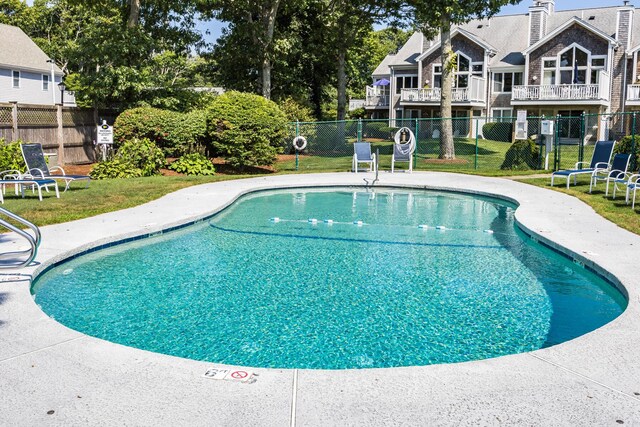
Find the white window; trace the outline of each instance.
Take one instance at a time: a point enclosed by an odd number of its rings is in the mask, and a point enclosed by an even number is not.
[[[13,88],[20,88],[20,71],[14,71],[16,70],[12,71],[12,84]]]
[[[509,122],[513,121],[513,110],[511,109],[492,109],[492,115],[493,121],[500,122]]]
[[[48,91],[49,89],[49,75],[45,74],[43,74],[42,77],[42,90],[44,91]]]
[[[497,72],[493,74],[493,93],[508,92],[512,92],[513,86],[522,85],[523,83],[523,72]]]
[[[607,55],[597,55],[591,56],[589,51],[575,43],[554,57],[548,58],[543,58],[542,65],[542,84],[546,85],[565,84],[595,84],[599,83],[600,75],[606,68]]]
[[[454,71],[453,88],[465,88],[469,86],[470,77],[473,76],[483,77],[484,66],[483,62],[471,62],[471,59],[462,53],[457,51],[456,56],[456,68]],[[433,67],[433,80],[434,78],[433,87],[442,88],[442,64],[435,64]]]
[[[401,75],[396,77],[396,94],[400,94],[403,88],[408,89],[414,89],[418,88],[418,75]]]

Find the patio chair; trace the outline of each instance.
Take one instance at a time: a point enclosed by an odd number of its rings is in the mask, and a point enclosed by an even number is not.
[[[634,174],[630,173],[625,173],[624,176],[618,178],[613,181],[614,183],[613,194],[612,198],[615,199],[617,190],[619,185],[626,187],[625,201],[628,205],[629,202],[630,194],[633,190],[632,209],[636,208],[635,207],[635,203],[636,193],[639,188],[640,190],[640,170],[639,172]]]
[[[352,169],[356,174],[358,171],[358,167],[359,163],[367,163],[369,167],[368,171],[370,171],[377,167],[376,159],[376,155],[371,153],[371,144],[367,142],[357,142],[353,144],[354,148],[354,152],[352,164]]]
[[[86,181],[86,186],[88,187],[90,181],[90,177],[85,175],[67,175],[62,167],[57,166],[50,169],[49,168],[45,160],[41,144],[31,143],[27,144],[21,144],[21,148],[24,160],[27,166],[27,174],[34,179],[46,179],[65,180],[65,192],[69,187],[71,182],[76,181]],[[55,175],[51,174],[51,171],[59,171],[61,175]]]
[[[606,181],[606,187],[605,196],[608,196],[609,184],[611,182],[626,177],[631,155],[629,154],[624,153],[620,154],[616,154],[612,162],[610,169],[596,168],[592,174],[589,192],[590,194],[595,186],[596,186],[598,181]]]
[[[394,143],[393,148],[393,152],[391,162],[391,173],[394,173],[395,163],[398,162],[409,162],[409,167],[408,169],[409,173],[412,173],[413,161],[413,153],[415,149],[415,145],[410,143],[404,144]]]
[[[4,203],[4,195],[6,191],[6,187],[9,185],[13,185],[16,196],[21,192],[23,199],[25,187],[31,187],[34,192],[37,188],[39,200],[42,201],[42,188],[44,188],[48,193],[50,185],[54,187],[57,199],[59,196],[59,190],[56,181],[53,179],[35,179],[31,177],[26,177],[16,170],[0,171],[0,203]]]
[[[591,161],[588,168],[583,169],[579,169],[581,164],[587,164],[587,162],[576,162],[574,169],[554,171],[551,180],[551,186],[554,186],[554,178],[557,176],[566,178],[567,182],[566,187],[569,188],[571,177],[574,179],[574,186],[577,182],[577,175],[586,174],[592,174],[597,168],[602,169],[609,169],[609,164],[615,143],[614,141],[597,141],[594,150]]]

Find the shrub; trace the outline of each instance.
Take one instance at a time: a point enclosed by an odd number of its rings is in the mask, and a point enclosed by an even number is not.
[[[132,139],[122,144],[117,150],[114,158],[105,162],[101,162],[96,165],[90,173],[91,177],[96,179],[117,178],[125,178],[158,175],[159,169],[166,164],[163,152],[149,139]]]
[[[257,95],[230,91],[216,98],[211,104],[207,111],[207,130],[213,146],[225,159],[231,166],[236,167],[271,165],[275,162],[277,154],[282,152],[287,142],[287,118],[275,103]]]
[[[124,111],[118,116],[114,124],[114,142],[118,145],[134,138],[146,138],[152,141],[168,155],[179,155],[193,151],[195,146],[204,143],[206,132],[205,111],[194,110],[188,114],[148,107],[139,107]]]
[[[620,139],[620,140],[616,145],[614,151],[615,154],[623,153],[627,153],[632,154],[630,165],[635,165],[635,167],[638,167],[640,159],[640,135],[635,135],[635,144],[633,144],[633,140],[632,136],[627,135]],[[632,144],[633,147],[633,153],[632,151]]]
[[[513,123],[507,122],[491,122],[485,124],[482,129],[482,133],[485,139],[497,141],[510,142],[512,141]]]
[[[280,108],[286,117],[289,122],[311,122],[315,121],[312,110],[306,106],[298,102],[291,97],[287,97],[278,104]]]
[[[114,178],[127,178],[142,177],[142,170],[133,166],[130,162],[115,158],[110,160],[98,163],[91,171],[90,174],[91,178],[96,180]]]
[[[184,155],[179,159],[171,164],[168,168],[177,172],[189,175],[215,175],[215,168],[212,162],[204,155],[197,153],[193,153]]]
[[[20,144],[22,143],[20,140],[8,143],[7,144],[3,138],[0,138],[0,171],[13,170],[24,170],[25,164],[21,153]]]
[[[523,170],[538,169],[539,157],[540,153],[538,147],[533,140],[530,139],[526,140],[516,140],[510,147],[505,154],[505,158],[501,166],[501,169],[506,170]]]

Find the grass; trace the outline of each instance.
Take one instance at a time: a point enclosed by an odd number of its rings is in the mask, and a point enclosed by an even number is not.
[[[612,187],[610,186],[609,196],[605,197],[605,188],[604,183],[598,183],[597,187],[592,194],[588,194],[589,188],[589,177],[579,177],[577,186],[572,185],[566,190],[565,180],[559,180],[554,187],[550,187],[550,178],[532,178],[518,179],[521,182],[550,189],[568,194],[578,198],[593,208],[598,214],[621,227],[636,234],[640,234],[640,204],[637,205],[635,210],[631,210],[631,205],[627,205],[624,200],[625,195],[624,190],[617,192],[615,201],[611,199]]]
[[[241,175],[230,176],[226,175],[217,175],[204,177],[188,176],[173,176],[169,177],[159,176],[140,178],[92,181],[88,188],[84,188],[84,184],[75,183],[67,192],[61,193],[59,200],[53,193],[43,192],[43,201],[39,203],[37,193],[25,190],[25,199],[14,195],[12,186],[7,188],[3,207],[20,216],[40,226],[71,221],[136,206],[161,197],[167,194],[189,186],[206,183],[248,177]]]

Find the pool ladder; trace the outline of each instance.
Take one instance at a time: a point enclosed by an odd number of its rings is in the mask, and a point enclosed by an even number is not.
[[[38,248],[41,242],[41,234],[39,229],[36,225],[17,215],[5,209],[0,207],[0,227],[7,229],[17,234],[28,242],[30,247],[29,249],[18,251],[0,252],[0,269],[18,268],[29,265],[36,257]],[[33,235],[27,232],[7,221],[5,218],[6,217],[26,226],[33,232]],[[0,243],[3,237],[0,236]]]

